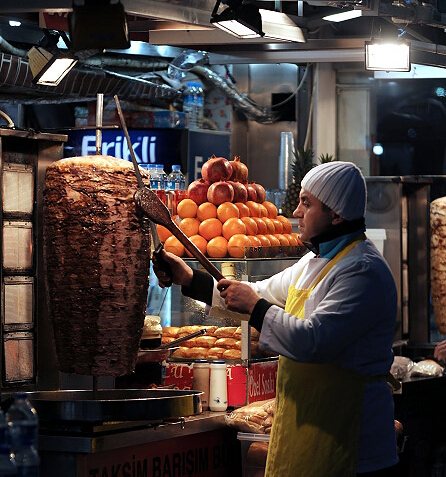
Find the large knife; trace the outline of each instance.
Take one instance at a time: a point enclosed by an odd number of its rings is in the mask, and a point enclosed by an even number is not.
[[[153,255],[156,259],[157,264],[160,269],[169,276],[168,282],[162,282],[166,286],[171,286],[173,282],[170,268],[166,261],[163,259],[162,254],[163,245],[159,238],[159,236],[157,232],[155,223],[151,220],[149,220],[154,247]],[[137,163],[133,148],[119,101],[117,94],[114,98],[123,131],[126,137],[128,148],[129,149],[136,176],[139,189],[145,189],[144,183],[143,183],[138,163]]]

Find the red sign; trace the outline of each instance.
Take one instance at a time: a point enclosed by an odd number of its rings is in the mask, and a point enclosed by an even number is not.
[[[175,438],[164,440],[102,452],[89,454],[77,454],[77,470],[76,477],[175,477],[183,476],[206,477],[221,477],[237,474],[237,467],[240,468],[240,447],[236,437],[236,433],[226,428],[196,434],[180,436]]]
[[[278,365],[278,360],[253,363],[247,368],[240,365],[227,365],[228,406],[233,407],[239,407],[249,403],[274,398],[276,391],[276,381]],[[193,381],[193,365],[184,363],[167,363],[165,385],[174,385],[179,389],[192,389]]]

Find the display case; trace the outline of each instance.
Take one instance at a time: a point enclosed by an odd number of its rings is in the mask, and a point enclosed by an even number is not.
[[[258,332],[248,325],[249,316],[231,312],[222,308],[212,308],[205,304],[182,295],[180,287],[175,285],[168,289],[160,289],[155,276],[152,272],[148,297],[148,314],[160,314],[163,327],[178,327],[190,330],[192,326],[212,327],[214,336],[219,334],[219,330],[226,330],[238,333],[228,337],[228,347],[231,341],[240,351],[240,357],[235,359],[225,359],[225,354],[221,356],[199,355],[189,357],[172,355],[167,361],[166,367],[165,384],[175,386],[181,389],[192,389],[193,373],[193,364],[196,358],[211,360],[224,358],[227,365],[228,395],[228,405],[234,407],[261,400],[273,398],[275,393],[278,357],[258,352]],[[279,258],[210,260],[225,276],[230,279],[255,282],[269,277],[296,263],[300,257],[277,257]],[[186,261],[193,269],[201,269],[198,261],[191,259]]]

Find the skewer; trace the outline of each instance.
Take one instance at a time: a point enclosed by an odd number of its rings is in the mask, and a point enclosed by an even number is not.
[[[101,93],[97,93],[96,116],[96,155],[100,155],[102,147],[102,133],[103,111],[103,99],[104,95]]]

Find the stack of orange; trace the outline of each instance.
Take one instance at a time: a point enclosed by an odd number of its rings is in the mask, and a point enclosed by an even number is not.
[[[225,202],[217,206],[209,202],[205,202],[198,206],[192,199],[186,198],[181,201],[177,207],[178,216],[172,217],[178,226],[203,253],[212,258],[223,258],[229,256],[235,258],[244,258],[246,247],[269,247],[273,245],[301,245],[298,234],[292,232],[292,225],[288,218],[279,215],[276,206],[268,201],[260,203],[249,201],[245,203],[237,203]],[[163,226],[157,225],[158,234],[166,250],[180,256],[185,254],[184,246]]]

